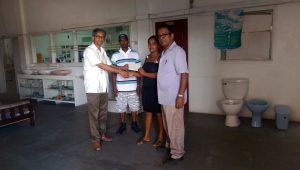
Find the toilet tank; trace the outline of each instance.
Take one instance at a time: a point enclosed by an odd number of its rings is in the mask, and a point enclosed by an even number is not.
[[[228,99],[241,99],[245,98],[248,92],[249,86],[249,79],[245,78],[224,78],[226,79],[222,79],[222,84],[224,96]]]

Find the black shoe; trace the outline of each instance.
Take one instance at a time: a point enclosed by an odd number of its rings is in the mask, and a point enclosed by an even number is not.
[[[136,121],[134,122],[131,123],[131,128],[134,132],[135,130],[135,133],[139,133],[141,130],[138,126]]]
[[[165,165],[175,165],[179,162],[184,160],[184,159],[183,155],[181,158],[175,159],[170,156],[168,157],[163,159],[162,163]]]
[[[155,147],[155,150],[158,152],[165,153],[170,155],[170,148],[168,148],[164,146],[159,146],[161,147]]]
[[[119,128],[118,129],[116,133],[119,134],[123,134],[123,133],[126,129],[126,123],[121,123]]]

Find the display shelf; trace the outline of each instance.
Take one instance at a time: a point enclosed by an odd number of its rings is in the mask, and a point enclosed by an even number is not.
[[[84,87],[83,80],[78,76],[66,76],[44,75],[30,75],[18,74],[18,84],[20,97],[21,99],[28,98],[36,99],[39,101],[43,100],[50,101],[57,103],[71,103],[76,106],[81,105],[87,103]]]
[[[42,98],[44,97],[43,84],[43,80],[41,79],[25,79],[21,78],[20,80],[19,78],[19,88],[22,93],[20,94],[20,98],[22,99],[35,97]]]
[[[50,100],[55,100],[55,102],[60,101],[62,102],[75,103],[74,96],[74,91],[73,80],[60,80],[46,79],[48,80],[44,80],[45,94],[45,98],[46,98]]]

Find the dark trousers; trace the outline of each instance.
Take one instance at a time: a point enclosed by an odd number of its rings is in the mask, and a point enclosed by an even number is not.
[[[106,93],[86,93],[87,97],[88,107],[88,113],[89,117],[90,131],[92,139],[92,141],[99,141],[101,137],[101,133],[102,135],[105,133],[106,133],[107,113],[108,101],[108,94]]]

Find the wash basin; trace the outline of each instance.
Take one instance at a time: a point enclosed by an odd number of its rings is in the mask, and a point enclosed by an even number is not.
[[[269,103],[267,101],[260,99],[253,99],[249,101],[246,104],[249,109],[253,112],[262,112],[266,111],[269,106]]]
[[[246,102],[246,104],[248,108],[252,113],[252,119],[251,123],[252,127],[262,127],[262,119],[263,113],[267,110],[269,106],[269,102],[266,101],[262,99],[253,99],[251,100]]]
[[[59,69],[52,71],[51,72],[52,75],[59,75],[64,76],[69,74],[73,72],[72,71],[71,69],[64,68],[60,68],[62,69]]]
[[[47,75],[52,74],[50,73],[56,69],[41,69],[37,71],[39,72],[38,73],[42,75]]]

